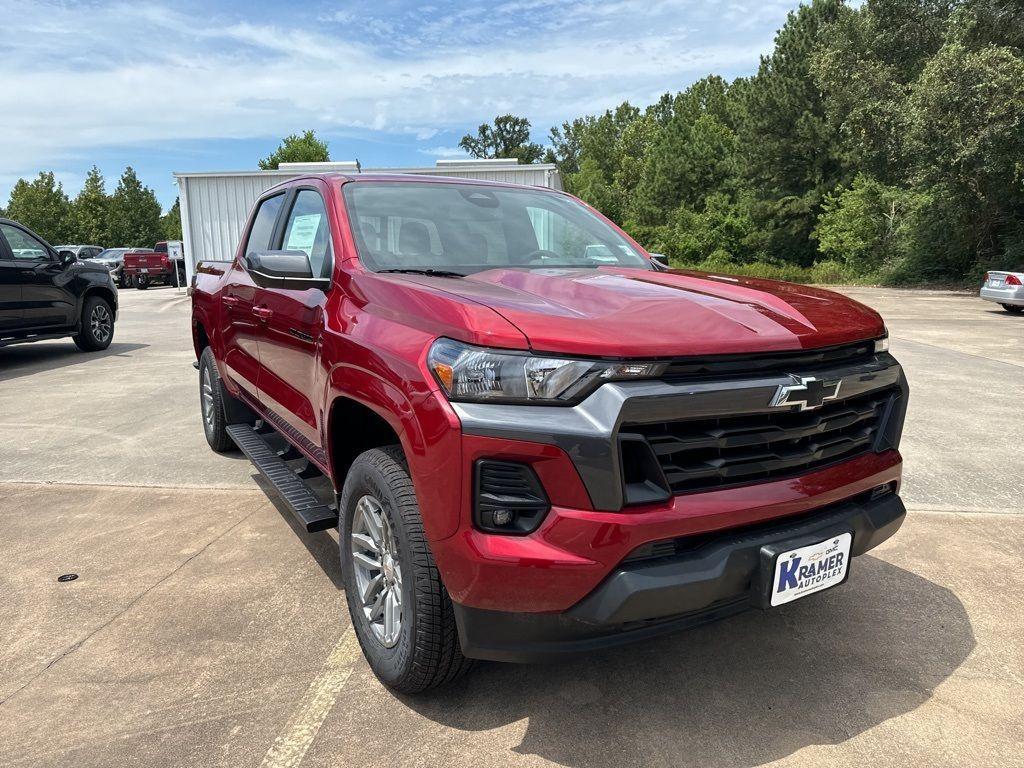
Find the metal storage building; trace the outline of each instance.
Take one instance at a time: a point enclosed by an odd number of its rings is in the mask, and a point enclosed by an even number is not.
[[[174,173],[178,183],[187,275],[190,282],[196,262],[204,260],[224,260],[232,257],[241,235],[241,231],[251,207],[263,192],[283,180],[313,172],[359,173],[357,162],[331,162],[327,163],[285,163],[276,171]],[[506,160],[441,160],[433,167],[361,169],[366,172],[450,176],[563,189],[556,167],[551,164],[520,165],[516,159]]]

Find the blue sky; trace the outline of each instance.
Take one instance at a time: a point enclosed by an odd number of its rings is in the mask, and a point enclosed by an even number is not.
[[[215,0],[166,2],[50,1],[0,0],[0,74],[6,107],[0,130],[0,203],[17,179],[52,169],[73,196],[91,165],[98,165],[112,188],[124,165],[132,165],[167,208],[177,194],[172,172],[251,169],[287,134],[313,128],[329,142],[333,160],[359,159],[365,167],[431,165],[439,158],[458,157],[458,138],[499,113],[512,112],[531,119],[535,141],[546,143],[548,129],[566,119],[603,110],[626,100],[644,106],[664,91],[678,91],[709,72],[731,77],[752,73],[796,0],[494,0],[484,3],[450,0],[344,0],[329,2]]]

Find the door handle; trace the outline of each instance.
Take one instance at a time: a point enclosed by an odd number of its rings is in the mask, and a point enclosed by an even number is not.
[[[222,301],[225,306],[230,309],[238,306],[240,300],[236,297],[230,295],[222,297]]]
[[[252,310],[253,314],[263,321],[267,321],[271,318],[273,314],[272,310],[266,307],[253,307]]]

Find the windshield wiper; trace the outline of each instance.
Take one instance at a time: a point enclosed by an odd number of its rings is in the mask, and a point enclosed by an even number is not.
[[[467,276],[463,273],[453,271],[425,268],[392,268],[388,269],[378,270],[378,273],[389,273],[412,274],[441,277],[454,277],[461,278]]]

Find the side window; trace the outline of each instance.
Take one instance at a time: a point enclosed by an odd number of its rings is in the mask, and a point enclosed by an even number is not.
[[[13,258],[17,260],[35,261],[48,260],[49,256],[45,244],[18,228],[5,224],[0,224],[0,231],[6,240],[13,254]]]
[[[293,251],[304,251],[309,258],[313,276],[323,278],[330,277],[333,264],[333,254],[330,229],[324,201],[318,192],[303,188],[297,194],[286,225],[282,249]]]
[[[244,254],[270,250],[270,242],[278,215],[283,204],[285,195],[282,193],[262,201],[260,204],[247,240]]]

